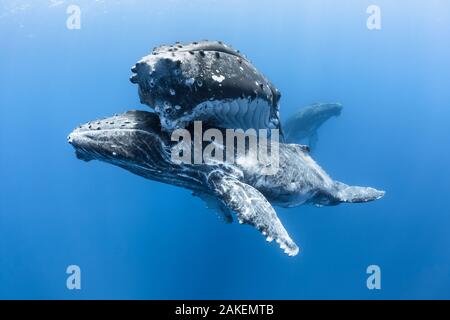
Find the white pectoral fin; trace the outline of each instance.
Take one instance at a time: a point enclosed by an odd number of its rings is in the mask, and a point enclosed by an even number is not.
[[[267,241],[275,240],[286,253],[291,256],[297,255],[299,251],[298,247],[290,237],[278,217],[274,209],[265,197],[257,190],[251,186],[241,182],[233,177],[218,174],[210,177],[210,182],[218,198],[227,208],[236,213],[237,218],[240,223],[252,225],[256,228],[266,237]]]

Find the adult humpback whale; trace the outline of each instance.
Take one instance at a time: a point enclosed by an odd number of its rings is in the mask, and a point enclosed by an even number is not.
[[[107,119],[90,122],[75,129],[68,137],[68,142],[75,148],[77,157],[85,161],[98,160],[113,164],[145,178],[178,186],[192,190],[194,194],[209,202],[215,202],[228,221],[232,220],[231,212],[235,212],[239,222],[254,226],[270,241],[275,240],[288,255],[295,255],[300,251],[281,223],[271,203],[286,207],[291,207],[307,203],[319,206],[372,201],[382,197],[384,192],[372,188],[351,186],[332,180],[310,156],[306,147],[300,145],[279,143],[279,163],[280,169],[275,175],[261,175],[261,164],[237,160],[235,164],[225,163],[181,164],[172,160],[171,150],[174,145],[169,133],[162,129],[157,114],[144,111],[130,111]]]

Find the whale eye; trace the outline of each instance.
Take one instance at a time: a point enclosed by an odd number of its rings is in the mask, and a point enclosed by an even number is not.
[[[199,79],[196,81],[196,82],[199,87],[202,87],[203,85],[203,80]]]

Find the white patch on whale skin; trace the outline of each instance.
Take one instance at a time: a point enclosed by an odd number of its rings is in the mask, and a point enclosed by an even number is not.
[[[215,76],[217,75],[212,75],[212,79],[220,83],[224,80],[225,80],[225,77],[223,75]]]

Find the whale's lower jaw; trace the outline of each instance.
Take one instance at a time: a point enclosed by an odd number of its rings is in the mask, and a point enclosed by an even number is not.
[[[277,128],[279,124],[277,116],[272,114],[272,107],[267,101],[260,99],[249,99],[244,98],[240,99],[234,99],[206,101],[193,108],[190,112],[178,118],[173,119],[165,112],[164,107],[160,106],[155,107],[155,111],[159,114],[162,127],[168,130],[174,130],[178,128],[182,128],[193,121],[206,121],[209,125],[224,128],[232,128],[245,130],[250,129],[268,129]]]

